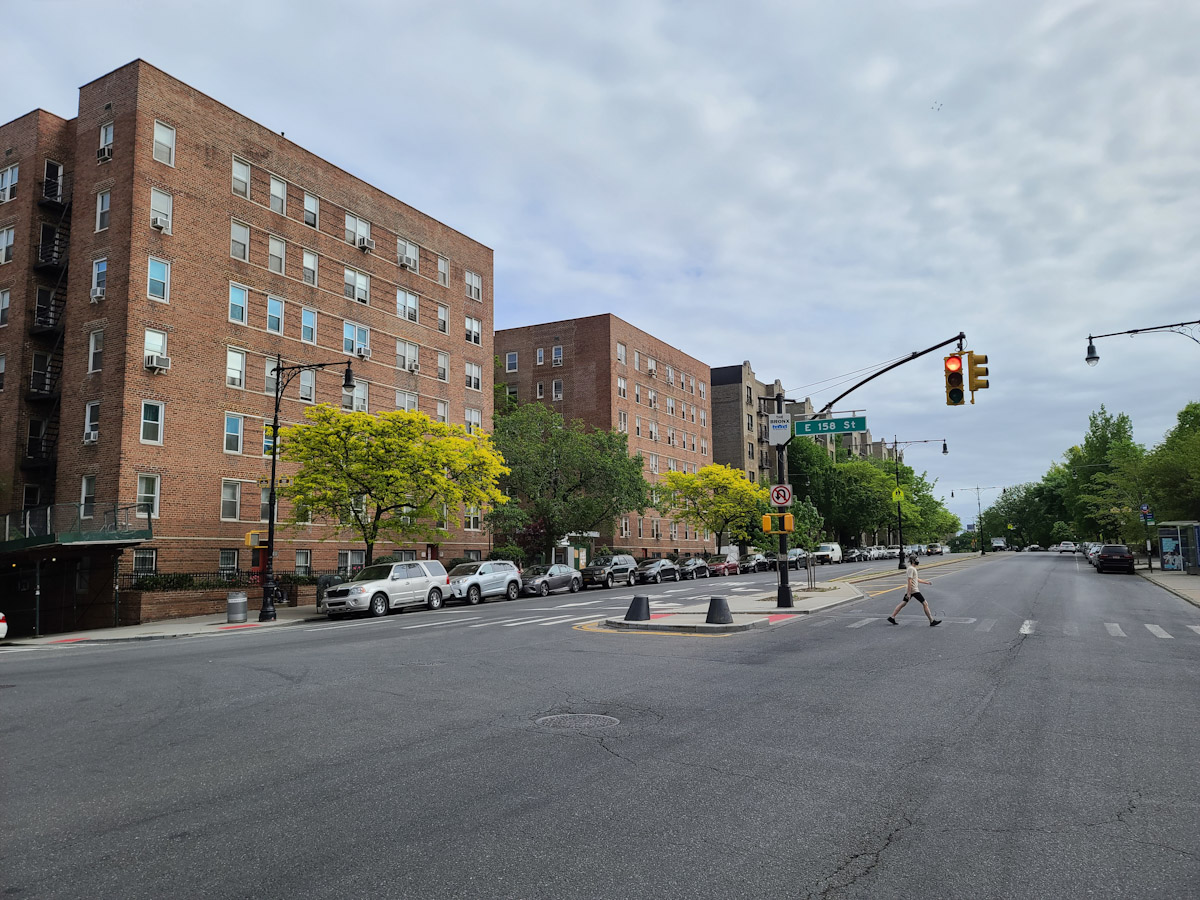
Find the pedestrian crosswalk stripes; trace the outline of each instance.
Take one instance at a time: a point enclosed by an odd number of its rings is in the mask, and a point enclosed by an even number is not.
[[[1167,639],[1173,639],[1173,636],[1157,625],[1153,624],[1145,624],[1145,628],[1157,637]]]
[[[1109,634],[1114,637],[1126,637],[1126,635],[1122,628],[1116,623],[1105,623],[1105,627]]]
[[[1046,635],[1052,633],[1060,633],[1065,637],[1088,637],[1096,630],[1094,624],[1074,622],[1068,622],[1052,626],[1034,619],[1024,619],[1017,628],[1018,633],[1025,635]],[[810,627],[821,627],[840,621],[846,629],[858,629],[886,622],[886,616],[856,617],[852,614],[835,614],[823,616],[819,615],[809,618]],[[945,626],[970,625],[975,632],[992,632],[996,627],[999,620],[992,618],[955,617],[947,616],[942,619]],[[1161,625],[1154,623],[1140,623],[1148,633],[1160,639],[1174,639],[1177,635]],[[1127,631],[1119,623],[1105,622],[1103,626],[1108,636],[1116,638],[1129,638]],[[926,625],[926,620],[920,616],[909,615],[898,619],[897,625]],[[1200,637],[1200,624],[1185,624],[1184,628]]]
[[[986,632],[990,631],[996,624],[997,620],[988,618],[985,618],[980,621],[975,630],[977,631]]]

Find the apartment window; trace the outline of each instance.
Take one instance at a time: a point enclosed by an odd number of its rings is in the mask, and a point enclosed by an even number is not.
[[[401,391],[396,391],[396,409],[406,411],[415,412],[418,408],[418,399],[417,395],[411,392]]]
[[[666,380],[669,385],[673,385],[674,381],[674,369],[670,364],[665,367]]]
[[[635,416],[635,436],[642,436],[642,420],[640,416]]]
[[[634,355],[634,367],[635,371],[640,371],[640,353],[635,348]]]
[[[249,226],[236,221],[231,221],[231,246],[230,253],[232,257],[248,262],[248,248],[250,237],[250,231]]]
[[[449,264],[446,258],[439,256],[437,259],[437,266],[438,274],[437,279],[439,283],[445,286],[449,286]]]
[[[618,424],[617,431],[624,433],[628,433],[628,414],[624,411],[618,411]]]
[[[319,201],[317,197],[311,194],[305,193],[304,198],[304,224],[313,228],[319,228]]]
[[[10,290],[0,290],[0,326],[6,326],[8,323],[8,319],[10,303]]]
[[[301,318],[301,341],[308,343],[315,343],[315,335],[317,320],[317,314],[315,310],[303,308]]]
[[[271,503],[270,497],[271,491],[270,487],[260,487],[260,508],[259,521],[266,522],[270,521]]]
[[[539,367],[544,364],[544,348],[539,347],[536,351],[536,363]]]
[[[398,288],[396,298],[396,313],[399,318],[415,323],[418,321],[418,299],[417,295]]]
[[[152,517],[157,518],[159,513],[160,489],[160,476],[148,474],[138,474],[136,501],[139,513],[144,515],[148,512]]]
[[[436,406],[436,420],[440,423],[446,423],[448,419],[448,403],[445,401],[437,401]]]
[[[300,371],[299,392],[300,399],[309,402],[313,402],[315,398],[315,371]]]
[[[561,366],[563,363],[563,351],[561,346],[554,346],[552,349],[552,366]]]
[[[617,345],[617,361],[622,364],[626,364],[626,353],[627,355],[626,345],[618,342]]]
[[[701,399],[705,399],[706,393],[706,388],[705,383],[701,381],[699,384],[699,391]]]
[[[344,296],[348,298],[364,304],[369,304],[369,275],[347,267],[344,270]]]
[[[753,442],[747,442],[747,449],[748,459],[753,461],[755,458],[755,446]]]
[[[229,297],[229,320],[242,324],[246,324],[247,320],[248,289],[240,285],[231,283]]]
[[[232,191],[236,195],[249,199],[250,195],[250,179],[251,169],[249,163],[235,157],[232,161]]]
[[[419,246],[402,238],[397,238],[397,253],[398,263],[411,271],[417,272],[419,264]]]
[[[343,351],[348,354],[356,354],[361,350],[369,350],[369,328],[348,321],[344,323],[343,336]]]
[[[270,207],[273,211],[282,215],[286,215],[286,203],[287,187],[286,182],[272,175],[270,181]]]
[[[167,356],[167,332],[154,329],[146,329],[144,332],[144,356],[149,356],[153,355],[162,356]]]
[[[151,189],[151,225],[153,226],[158,219],[162,231],[167,234],[171,233],[173,210],[173,195],[157,189]]]
[[[224,438],[224,452],[238,454],[242,453],[244,430],[244,418],[240,415],[229,413],[225,414]]]
[[[164,302],[169,302],[170,274],[171,266],[169,262],[150,256],[148,264],[148,297]]]
[[[0,354],[0,391],[4,390],[4,378],[6,367],[6,354]]]
[[[370,223],[351,214],[347,213],[345,217],[345,238],[348,243],[357,246],[359,238],[365,238],[369,239],[371,235],[371,227]]]
[[[482,322],[478,319],[469,316],[465,318],[465,326],[466,342],[481,345]]]
[[[163,443],[163,432],[164,404],[160,402],[143,400],[141,406],[141,428],[140,439],[141,443],[160,445]]]
[[[707,414],[705,409],[701,409],[700,412],[700,423],[699,423],[702,427],[706,427],[707,421]]]
[[[357,380],[352,391],[343,391],[343,396],[342,405],[344,409],[360,412],[368,412],[368,385],[366,381],[362,380]]]
[[[170,166],[175,166],[175,152],[176,130],[171,126],[156,120],[154,126],[154,137],[153,158]]]
[[[397,360],[397,366],[402,369],[407,369],[412,365],[419,364],[419,350],[418,345],[408,341],[397,340],[396,348]]]
[[[543,399],[545,394],[544,389],[544,383],[540,381],[536,383],[536,399]]]
[[[227,372],[226,377],[228,387],[243,388],[245,381],[245,373],[246,357],[244,351],[227,348]]]
[[[678,540],[678,525],[673,519],[670,524],[670,540]]]
[[[108,229],[110,220],[111,191],[100,191],[96,196],[96,216],[95,229],[97,232]]]
[[[666,402],[666,410],[668,415],[673,416],[675,415],[675,401],[673,397],[667,397]]]
[[[482,281],[481,276],[470,271],[465,271],[466,297],[480,302],[482,298]]]
[[[506,355],[506,372],[518,372],[518,352],[508,352]]]
[[[286,242],[281,238],[270,235],[269,240],[268,266],[270,271],[282,274],[285,268]]]
[[[13,227],[0,229],[0,264],[8,263],[12,261],[13,255],[14,231]]]
[[[18,180],[19,166],[15,164],[0,170],[0,203],[6,202],[15,198],[16,185]]]
[[[442,333],[449,334],[449,309],[442,305],[437,305],[437,330]]]
[[[311,550],[295,550],[295,574],[299,576],[307,576],[311,575]]]
[[[305,283],[316,286],[318,282],[318,256],[314,251],[304,250],[303,255],[302,276]]]
[[[752,414],[746,414],[746,428],[748,432],[753,432],[754,430],[753,418]]]
[[[100,371],[102,367],[104,342],[104,334],[103,330],[91,331],[89,338],[88,363],[88,373]]]
[[[96,476],[92,475],[84,475],[81,480],[80,513],[81,518],[89,519],[94,517],[95,498]]]
[[[659,470],[659,458],[658,454],[652,453],[648,455],[649,471],[652,474],[658,474]]]
[[[505,384],[505,393],[506,399],[510,401],[514,404],[518,402],[518,389],[517,385],[511,384]]]
[[[85,419],[84,430],[85,434],[91,432],[98,432],[100,421],[100,401],[93,401],[85,404]]]
[[[468,433],[473,434],[480,430],[482,425],[482,413],[479,409],[465,408],[465,422]]]
[[[272,297],[268,297],[267,304],[267,328],[269,332],[282,333],[283,329],[283,315],[284,305],[281,299]]]
[[[465,363],[465,385],[468,389],[477,390],[481,390],[481,382],[482,368],[479,364]]]
[[[237,521],[240,516],[240,503],[241,483],[236,481],[222,480],[221,487],[221,500],[220,519]],[[226,554],[237,551],[221,550],[221,569],[236,568],[236,561],[231,566]]]
[[[264,392],[271,395],[275,394],[278,386],[277,373],[278,362],[276,359],[266,358],[264,368]]]
[[[156,557],[157,551],[153,549],[135,548],[133,552],[133,569],[135,574],[153,574],[156,570]]]
[[[552,401],[561,401],[563,398],[563,380],[559,379],[555,379],[552,384]]]
[[[464,512],[464,521],[463,526],[464,530],[478,531],[481,527],[481,518],[479,508],[477,507],[467,506]]]

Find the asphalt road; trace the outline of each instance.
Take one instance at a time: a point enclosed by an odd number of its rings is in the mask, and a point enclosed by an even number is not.
[[[602,632],[587,623],[628,604],[629,588],[192,639],[0,653],[0,892],[13,897],[388,897],[571,898],[1190,897],[1200,893],[1200,610],[1133,575],[1097,575],[1076,556],[1003,554],[928,569],[926,594],[944,624],[932,630],[914,608],[885,623],[900,594],[898,573],[860,585],[874,596],[765,630],[715,637]],[[650,588],[656,604],[774,582],[768,574]]]

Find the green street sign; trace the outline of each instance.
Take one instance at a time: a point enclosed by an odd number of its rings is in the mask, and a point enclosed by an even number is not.
[[[794,435],[799,436],[805,436],[857,432],[862,432],[867,430],[865,415],[857,417],[848,417],[799,421],[794,422]]]

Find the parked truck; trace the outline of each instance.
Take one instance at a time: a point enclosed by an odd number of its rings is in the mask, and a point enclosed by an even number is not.
[[[995,537],[991,539],[991,549],[995,552],[1007,550],[1006,541],[1003,537]]]

